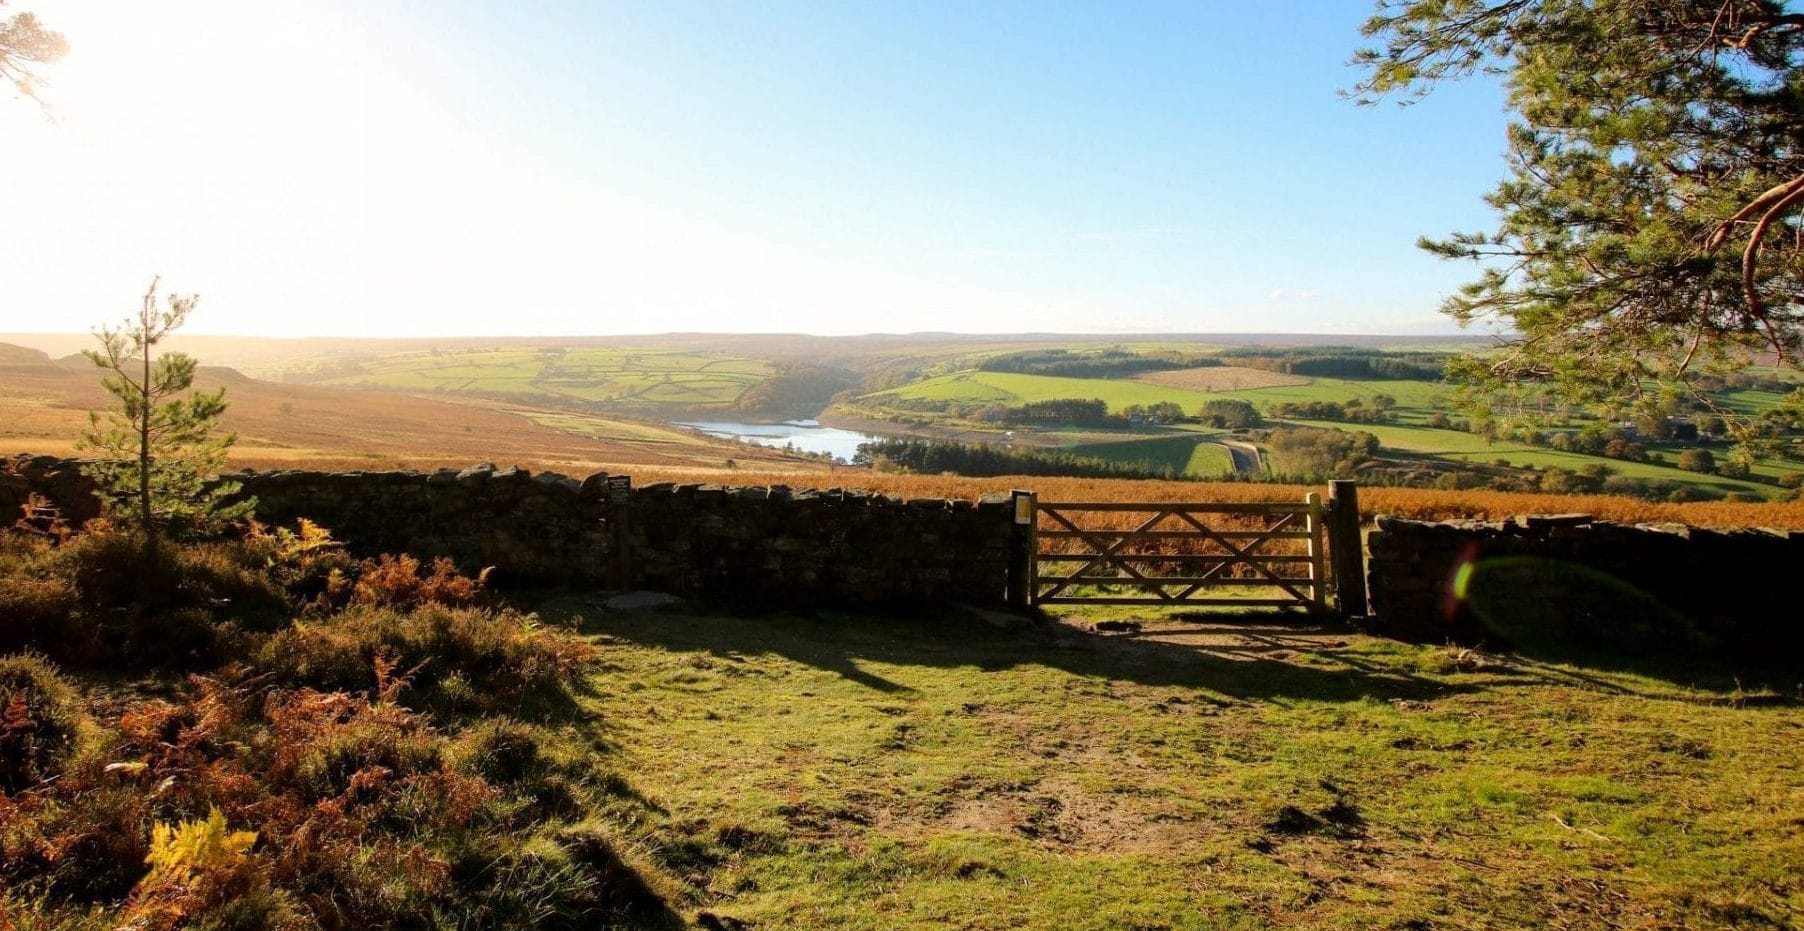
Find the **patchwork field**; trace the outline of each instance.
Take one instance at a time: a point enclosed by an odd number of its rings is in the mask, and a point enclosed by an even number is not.
[[[1191,391],[1221,392],[1309,384],[1309,378],[1257,369],[1232,366],[1214,366],[1144,373],[1135,380],[1157,385]]]
[[[355,372],[326,378],[323,383],[331,385],[602,402],[616,409],[680,407],[728,407],[748,388],[775,370],[769,362],[710,353],[642,348],[580,348],[566,349],[515,348],[412,352],[380,355],[357,363]]]
[[[1014,405],[1060,398],[1101,398],[1114,410],[1130,405],[1146,405],[1171,400],[1191,410],[1213,395],[1208,392],[1173,388],[1139,381],[1057,377],[996,372],[967,371],[927,379],[889,391],[860,398],[861,403],[881,404],[889,396],[903,401],[919,399],[964,404],[995,404]]]
[[[1607,458],[1485,438],[1470,432],[1426,426],[1430,414],[1447,411],[1448,389],[1444,384],[1412,380],[1384,379],[1305,378],[1246,368],[1219,367],[1157,372],[1126,379],[1075,378],[969,371],[941,375],[859,399],[868,417],[890,408],[903,421],[919,415],[911,401],[954,405],[1019,405],[1058,398],[1103,399],[1112,411],[1169,400],[1192,412],[1209,399],[1230,398],[1248,401],[1264,412],[1279,404],[1342,403],[1356,399],[1368,405],[1379,394],[1391,398],[1390,423],[1364,424],[1279,418],[1280,422],[1325,429],[1357,430],[1373,434],[1391,454],[1432,458],[1447,463],[1495,464],[1503,461],[1516,468],[1559,468],[1574,471],[1598,464],[1625,478],[1677,482],[1717,494],[1735,493],[1765,498],[1788,494],[1773,483],[1785,472],[1800,471],[1799,463],[1767,458],[1753,464],[1750,482],[1677,469],[1677,456],[1688,446],[1678,443],[1650,444],[1667,459],[1666,464]],[[1077,449],[1122,463],[1149,461],[1183,472],[1174,451],[1187,440],[1173,439],[1163,454],[1147,455],[1151,449],[1124,438],[1088,439],[1070,430],[1018,430],[1014,443]],[[1758,415],[1779,406],[1783,396],[1775,392],[1743,389],[1722,392],[1722,402],[1749,415]],[[1217,431],[1192,425],[1140,428],[1148,433],[1213,436]],[[1219,460],[1210,453],[1188,473],[1206,477],[1223,473],[1210,468]],[[960,420],[902,429],[943,431]],[[991,437],[1001,437],[1001,428],[992,428]]]
[[[1061,398],[1101,398],[1113,411],[1129,405],[1149,405],[1163,401],[1175,402],[1192,411],[1208,400],[1225,397],[1246,399],[1260,405],[1283,402],[1345,401],[1351,398],[1368,399],[1381,392],[1393,396],[1401,407],[1432,408],[1446,393],[1441,386],[1419,381],[1387,380],[1307,379],[1250,369],[1233,369],[1247,374],[1248,387],[1233,389],[1214,387],[1182,388],[1148,376],[1135,379],[1074,378],[979,371],[966,371],[935,377],[859,399],[861,403],[881,404],[886,397],[965,403],[992,403],[1015,405]],[[1153,374],[1160,376],[1226,371],[1206,368]],[[1254,380],[1264,380],[1263,386],[1250,386]]]

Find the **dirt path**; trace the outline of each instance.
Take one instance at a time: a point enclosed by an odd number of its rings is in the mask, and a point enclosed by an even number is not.
[[[1264,472],[1262,455],[1258,447],[1250,443],[1239,441],[1224,440],[1218,442],[1229,450],[1235,471],[1240,474]]]

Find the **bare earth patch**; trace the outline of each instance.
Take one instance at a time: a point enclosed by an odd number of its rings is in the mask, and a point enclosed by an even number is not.
[[[1258,369],[1230,366],[1220,366],[1153,372],[1137,376],[1135,380],[1180,389],[1202,391],[1229,391],[1309,384],[1310,378]]]

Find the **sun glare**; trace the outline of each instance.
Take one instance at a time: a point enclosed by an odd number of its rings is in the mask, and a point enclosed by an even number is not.
[[[40,16],[71,37],[71,51],[50,77],[47,114],[30,107],[0,108],[22,177],[23,212],[32,217],[32,235],[12,246],[28,289],[0,312],[0,328],[81,329],[159,271],[172,286],[200,289],[219,299],[259,293],[270,281],[318,280],[339,286],[358,273],[365,181],[365,59],[356,31],[309,3],[267,4],[198,0],[176,4],[98,3],[40,5]],[[34,307],[51,307],[82,315],[76,319],[43,320]]]

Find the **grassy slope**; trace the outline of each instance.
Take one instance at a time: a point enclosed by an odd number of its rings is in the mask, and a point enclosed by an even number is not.
[[[786,458],[772,449],[735,446],[657,424],[454,396],[419,397],[397,392],[257,381],[220,370],[202,369],[197,385],[205,390],[225,384],[229,405],[223,426],[240,434],[230,462],[235,466],[326,468],[465,467],[485,459],[578,475],[633,466],[722,466],[728,460],[782,468]],[[87,411],[107,408],[109,400],[91,369],[41,367],[0,369],[0,455],[22,452],[63,455],[75,453],[73,442],[87,425]],[[788,468],[809,467],[790,459]]]
[[[997,403],[1013,405],[1059,398],[1102,398],[1113,410],[1133,404],[1147,405],[1172,400],[1188,409],[1200,405],[1208,393],[1166,387],[1128,380],[1086,379],[990,372],[969,371],[927,379],[878,395],[866,396],[865,401],[880,400],[884,394],[906,399],[920,398],[968,403]]]
[[[1111,639],[1071,624],[1003,632],[964,616],[877,620],[850,616],[723,618],[677,614],[609,618],[594,624],[610,645],[593,704],[637,789],[678,819],[708,820],[735,851],[709,876],[710,910],[771,928],[1093,928],[1667,926],[1778,925],[1804,908],[1804,891],[1790,865],[1804,861],[1802,709],[1790,694],[1757,701],[1639,675],[1531,661],[1463,667],[1454,653],[1329,631],[1314,634],[1265,625],[1226,630],[1150,620],[1147,635]]]
[[[1445,392],[1441,386],[1417,381],[1383,380],[1361,381],[1319,378],[1309,384],[1214,392],[1179,389],[1125,379],[1086,379],[971,371],[927,379],[887,392],[865,397],[864,401],[879,401],[886,393],[903,399],[920,398],[971,403],[1000,403],[1012,405],[1058,398],[1102,398],[1113,410],[1132,404],[1146,405],[1171,400],[1191,411],[1212,398],[1243,398],[1260,405],[1286,401],[1342,401],[1384,393],[1392,395],[1402,406],[1429,407]]]
[[[1774,493],[1775,488],[1683,471],[1674,466],[1614,459],[1505,442],[1488,443],[1482,436],[1468,432],[1403,425],[1353,425],[1324,422],[1298,421],[1311,426],[1357,430],[1373,433],[1386,448],[1452,459],[1482,462],[1504,459],[1517,466],[1555,467],[1576,471],[1588,465],[1603,464],[1617,474],[1632,478],[1673,480],[1704,486],[1719,492],[1737,491],[1762,495]],[[1763,466],[1759,472],[1779,471],[1771,466]],[[1669,453],[1668,462],[1676,462],[1677,453]]]
[[[1448,388],[1436,383],[1406,380],[1355,380],[1332,378],[1316,378],[1306,385],[1284,386],[1221,392],[1220,396],[1245,399],[1263,408],[1273,403],[1318,401],[1341,402],[1356,398],[1365,400],[1381,393],[1391,395],[1402,408],[1434,409],[1444,400]]]
[[[1142,464],[1155,471],[1169,468],[1175,475],[1219,476],[1233,471],[1232,457],[1226,448],[1218,444],[1184,436],[1162,436],[1148,439],[1074,445],[1068,449],[1074,454],[1105,459],[1116,462]]]
[[[365,373],[331,379],[328,384],[415,390],[437,390],[505,395],[534,395],[623,404],[725,406],[773,370],[770,364],[759,360],[677,350],[626,348],[578,348],[559,353],[522,348],[395,353],[364,362]]]

